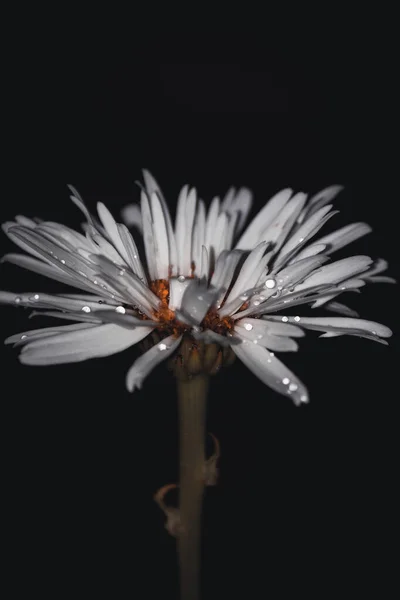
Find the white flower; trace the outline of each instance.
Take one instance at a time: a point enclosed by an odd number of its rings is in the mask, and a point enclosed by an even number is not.
[[[243,231],[252,203],[251,191],[230,189],[223,200],[214,198],[208,211],[195,189],[185,186],[179,196],[174,224],[163,195],[153,176],[144,171],[145,186],[141,193],[141,206],[127,206],[123,212],[124,220],[142,232],[146,260],[141,259],[132,235],[124,224],[118,224],[102,202],[97,205],[98,219],[90,215],[77,191],[71,187],[72,199],[86,216],[83,234],[60,224],[21,217],[2,226],[8,237],[28,254],[7,254],[5,260],[79,289],[80,294],[0,293],[0,302],[37,309],[43,314],[75,322],[12,335],[6,342],[22,346],[20,361],[31,366],[75,362],[117,353],[137,343],[154,330],[158,331],[160,341],[134,363],[127,375],[128,390],[140,388],[143,380],[157,364],[175,352],[184,338],[230,347],[249,369],[274,390],[291,396],[296,405],[309,400],[304,384],[275,357],[274,352],[298,350],[297,338],[304,336],[304,329],[323,331],[322,337],[356,335],[384,343],[392,333],[386,326],[357,318],[357,314],[335,299],[344,292],[357,290],[368,282],[394,281],[379,274],[387,268],[386,262],[359,255],[330,262],[331,253],[371,231],[366,223],[354,223],[316,240],[315,236],[333,214],[331,201],[342,188],[333,185],[309,199],[303,194],[285,188],[273,197]],[[293,309],[306,304],[327,309],[345,316],[299,317]],[[290,309],[291,315],[278,315],[283,309]]]

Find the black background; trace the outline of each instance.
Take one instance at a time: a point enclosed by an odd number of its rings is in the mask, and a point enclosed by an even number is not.
[[[286,186],[312,193],[335,182],[346,186],[335,202],[340,211],[324,231],[358,220],[370,222],[375,231],[342,252],[388,258],[393,277],[397,268],[397,189],[388,182],[394,168],[390,146],[394,124],[392,108],[392,76],[385,49],[372,41],[344,49],[340,43],[320,45],[243,43],[234,57],[218,59],[208,38],[197,58],[189,60],[183,47],[174,59],[164,58],[162,43],[156,52],[135,54],[135,60],[113,59],[95,53],[76,70],[68,61],[39,75],[29,64],[20,78],[20,93],[15,94],[18,127],[15,152],[20,171],[0,212],[2,222],[20,213],[78,226],[82,218],[68,198],[66,182],[74,183],[92,211],[100,199],[117,215],[125,204],[140,197],[135,183],[144,166],[156,176],[173,210],[180,186],[194,184],[207,202],[233,185],[250,187],[255,193],[254,213],[278,190]],[[298,408],[260,383],[238,361],[211,381],[207,427],[221,440],[220,485],[206,491],[204,519],[204,598],[225,598],[236,592],[244,597],[285,597],[292,589],[325,597],[328,591],[382,593],[395,565],[389,549],[394,524],[395,408],[398,396],[398,341],[394,336],[387,347],[357,338],[318,339],[311,331],[298,353],[281,356],[310,388],[311,404]],[[7,473],[4,494],[10,508],[5,518],[12,531],[8,549],[16,590],[27,583],[44,597],[59,598],[65,592],[85,598],[102,592],[107,597],[153,597],[178,598],[174,542],[163,528],[164,518],[151,497],[160,486],[177,480],[178,436],[174,381],[163,365],[150,375],[140,392],[130,396],[124,386],[124,375],[139,352],[134,348],[117,356],[70,366],[38,368],[20,366],[15,350],[2,348],[3,463]],[[344,300],[364,317],[382,322],[396,331],[397,286],[376,284]],[[1,265],[1,289],[17,291],[58,291],[57,285],[10,265]],[[38,318],[29,322],[25,310],[3,307],[1,337],[48,323]],[[2,236],[1,252],[14,251],[12,243]],[[26,174],[33,161],[39,167],[34,179]]]

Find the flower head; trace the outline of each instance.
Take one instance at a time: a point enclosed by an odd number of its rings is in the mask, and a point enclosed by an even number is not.
[[[358,222],[316,239],[318,231],[335,213],[331,201],[342,190],[340,186],[330,186],[308,200],[307,194],[285,189],[275,194],[244,230],[253,197],[248,189],[230,189],[223,200],[214,198],[208,211],[195,189],[185,186],[180,192],[174,224],[160,188],[152,176],[145,170],[140,206],[131,204],[122,211],[126,224],[134,226],[143,236],[144,256],[140,257],[135,241],[126,225],[117,223],[102,202],[97,205],[98,219],[89,213],[77,191],[71,186],[71,198],[87,217],[81,233],[60,224],[17,216],[15,222],[4,223],[3,228],[10,239],[28,254],[8,254],[2,259],[81,290],[79,294],[0,293],[0,302],[33,308],[40,314],[74,322],[15,334],[5,341],[22,347],[20,361],[29,365],[47,365],[81,361],[117,353],[141,341],[152,332],[158,332],[157,342],[133,364],[127,375],[127,386],[130,391],[140,387],[144,379],[159,362],[174,354],[182,359],[189,344],[194,353],[192,363],[203,369],[215,370],[209,347],[215,352],[214,359],[230,348],[254,374],[274,390],[290,396],[296,404],[308,401],[308,393],[304,385],[273,353],[298,350],[297,338],[303,337],[305,329],[323,331],[322,337],[354,335],[385,343],[391,332],[386,326],[358,318],[357,314],[335,299],[343,293],[357,290],[369,282],[394,281],[379,274],[387,268],[386,262],[359,255],[335,261],[330,256],[337,250],[371,231],[367,224]],[[343,316],[309,317],[297,315],[297,308],[304,305],[325,309]]]

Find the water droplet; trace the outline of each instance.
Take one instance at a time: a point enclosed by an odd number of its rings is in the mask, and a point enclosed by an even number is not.
[[[282,294],[281,290],[277,289],[277,291],[270,297],[275,298],[279,298],[277,297],[281,296],[281,292]]]
[[[24,335],[21,335],[21,340],[26,339],[28,337],[25,333]]]
[[[283,316],[282,318],[282,322],[288,322],[288,320],[289,320],[287,316]]]
[[[255,344],[258,344],[258,341],[257,340],[253,340],[254,345]]]
[[[373,330],[373,331],[370,332],[374,335],[377,335],[377,332]]]
[[[159,350],[162,351],[166,350],[167,349],[167,345],[164,343],[160,343],[158,346]]]
[[[274,357],[274,353],[272,352],[270,352],[270,357]]]
[[[290,383],[290,379],[286,377],[282,379],[282,383],[285,385],[288,385]]]
[[[83,306],[81,310],[86,313],[90,313],[91,312],[91,308],[88,306]]]
[[[64,266],[66,263],[67,262],[63,259],[61,259],[61,262]]]
[[[265,296],[261,295],[259,297],[260,301],[264,301],[265,300]]]
[[[124,307],[122,306],[117,306],[115,309],[116,312],[121,314],[125,314],[126,311]]]
[[[181,275],[178,277],[178,281],[180,282],[184,282],[185,280],[185,276]]]
[[[278,286],[277,290],[281,292],[283,289],[283,287],[282,286]]]
[[[38,301],[40,297],[39,294],[36,294],[28,299],[31,301]]]
[[[14,301],[17,305],[18,304],[22,301],[22,298],[18,296],[17,296]]]
[[[300,316],[295,316],[294,319],[297,323],[298,322],[300,321]]]
[[[276,284],[276,280],[274,279],[267,279],[265,283],[265,287],[269,289],[271,289],[275,288]]]
[[[266,360],[268,361],[266,362],[271,363],[272,362],[270,358]]]
[[[198,298],[198,300],[202,301],[203,300],[203,296],[201,295],[199,295]]]
[[[253,329],[253,325],[249,323],[245,323],[244,326],[245,329],[249,331],[251,331]]]
[[[257,339],[262,339],[263,335],[262,334],[258,334],[260,335],[257,335]]]
[[[248,295],[246,294],[244,294],[240,296],[240,300],[245,301],[248,299]]]
[[[299,238],[299,243],[303,242],[304,241],[304,237],[300,237],[302,238]]]
[[[96,285],[98,285],[98,281],[97,280],[93,280],[93,283]]]
[[[120,275],[118,276],[123,276],[125,273],[126,272],[125,269],[120,269],[118,274]]]
[[[257,306],[260,304],[260,301],[258,300],[254,300],[253,303],[256,307]]]
[[[346,290],[346,288],[347,287],[343,286],[342,285],[341,290]]]
[[[289,388],[290,391],[296,391],[298,389],[298,385],[294,383],[290,383]]]
[[[103,304],[105,302],[103,300],[99,300],[98,302],[99,304]]]
[[[305,403],[308,402],[308,396],[304,394],[300,396],[300,401]]]

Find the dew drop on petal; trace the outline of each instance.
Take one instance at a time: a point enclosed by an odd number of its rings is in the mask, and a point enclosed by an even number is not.
[[[253,340],[254,345],[255,344],[258,344],[258,341],[257,340]]]
[[[289,320],[287,316],[283,316],[282,318],[282,322],[288,322],[288,320]]]
[[[279,289],[276,289],[278,290],[270,297],[274,298],[278,298],[281,294],[283,292]]]
[[[298,389],[298,385],[294,383],[290,383],[289,388],[290,391],[296,391]]]
[[[273,361],[269,358],[268,360],[267,358],[267,362],[270,363]]]
[[[167,349],[167,345],[164,343],[160,343],[158,346],[159,350],[161,351],[165,351]]]
[[[126,311],[124,307],[122,306],[117,306],[115,309],[116,312],[121,314],[125,314]]]
[[[66,263],[67,262],[63,259],[61,259],[61,262],[64,266]]]
[[[274,357],[274,353],[272,352],[270,352],[270,357]]]
[[[300,237],[302,238],[299,238],[299,243],[303,242],[304,241],[304,237]]]
[[[251,331],[253,329],[253,325],[249,323],[245,323],[244,326],[245,329],[249,331]]]
[[[285,385],[288,385],[290,381],[290,379],[286,377],[282,379],[282,383]]]
[[[295,316],[294,319],[297,323],[298,322],[300,321],[300,316]]]
[[[24,335],[21,335],[21,340],[26,339],[28,337],[25,333]]]
[[[275,288],[276,284],[276,280],[274,279],[267,279],[265,283],[265,287],[269,289],[271,289]]]
[[[374,335],[377,335],[377,332],[373,330],[373,331],[370,332]]]
[[[90,313],[91,312],[91,308],[88,306],[83,306],[81,310],[86,313]]]
[[[180,282],[184,282],[185,280],[185,276],[181,275],[178,277],[178,281]]]
[[[98,285],[98,281],[97,280],[93,280],[93,283],[96,285]]]
[[[17,296],[14,301],[16,304],[19,304],[21,301],[22,300],[21,297]]]
[[[305,403],[308,402],[308,396],[304,394],[300,396],[300,401]]]
[[[28,299],[31,301],[38,301],[40,298],[39,294],[36,294]]]

